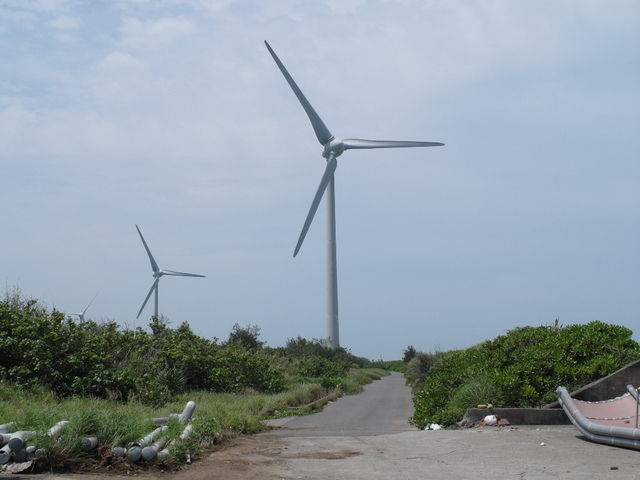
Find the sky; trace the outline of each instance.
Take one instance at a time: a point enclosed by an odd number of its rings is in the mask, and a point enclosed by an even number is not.
[[[145,329],[154,310],[151,301],[137,320],[136,316],[153,281],[151,265],[135,228],[138,224],[160,268],[200,274],[207,278],[162,277],[159,286],[160,313],[175,327],[186,321],[201,337],[226,339],[234,324],[260,326],[260,339],[277,348],[291,338],[325,338],[325,209],[322,203],[299,254],[293,259],[293,250],[324,168],[322,149],[303,110],[264,45],[266,39],[333,134],[339,137],[443,142],[445,147],[348,151],[337,160],[336,197],[340,341],[353,354],[376,360],[398,360],[409,344],[422,351],[465,348],[524,325],[581,324],[596,320],[629,327],[640,341],[640,4],[634,0],[561,2],[382,0],[27,0],[0,0],[0,282],[65,313],[80,312],[95,298],[85,317]]]

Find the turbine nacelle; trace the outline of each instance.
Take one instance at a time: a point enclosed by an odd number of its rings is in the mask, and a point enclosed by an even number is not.
[[[327,159],[332,153],[336,157],[340,156],[347,148],[343,140],[335,138],[336,137],[331,137],[327,143],[324,146],[322,156]]]

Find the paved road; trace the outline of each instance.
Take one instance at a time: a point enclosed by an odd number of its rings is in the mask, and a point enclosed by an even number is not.
[[[420,431],[409,425],[407,419],[412,413],[410,393],[402,375],[395,374],[369,385],[361,395],[341,398],[320,413],[283,422],[282,429],[262,434],[248,440],[242,455],[254,468],[244,472],[244,479],[364,480],[471,479],[477,478],[530,480],[557,479],[640,479],[640,452],[587,442],[573,426],[488,427],[452,430]],[[219,460],[228,461],[238,458],[231,449]]]
[[[282,429],[273,431],[268,434],[286,437],[349,436],[365,436],[397,433],[416,429],[408,423],[408,419],[413,413],[413,409],[410,388],[405,385],[405,377],[401,374],[396,372],[365,387],[364,392],[358,395],[342,397],[337,401],[331,403],[324,407],[323,411],[315,414],[299,417],[269,421],[269,425],[282,427]]]

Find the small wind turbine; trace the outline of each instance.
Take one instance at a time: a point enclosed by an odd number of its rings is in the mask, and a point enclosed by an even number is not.
[[[340,139],[333,136],[306,98],[266,40],[265,45],[307,114],[318,140],[323,147],[322,155],[326,160],[326,167],[310,208],[294,251],[295,258],[301,246],[325,191],[327,192],[327,342],[329,346],[335,347],[339,346],[339,332],[337,290],[337,275],[334,174],[337,166],[337,159],[345,150],[352,149],[427,147],[445,145],[437,142],[393,141],[365,140],[361,139]]]
[[[74,315],[79,317],[80,321],[84,322],[85,320],[84,315],[89,307],[95,299],[96,298],[98,293],[96,293],[96,294],[83,311],[84,312],[78,313],[72,313],[68,315]]]
[[[147,303],[152,293],[155,291],[155,301],[154,316],[158,319],[158,286],[159,280],[163,275],[197,277],[206,277],[203,275],[173,271],[169,270],[160,270],[148,247],[146,242],[138,226],[136,224],[136,228],[139,234],[149,258],[153,272],[153,276],[155,279],[150,290],[145,299],[136,318],[139,317]]]

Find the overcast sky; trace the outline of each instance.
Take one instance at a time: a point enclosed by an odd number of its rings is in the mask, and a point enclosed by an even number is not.
[[[640,4],[635,0],[580,1],[270,0],[31,0],[0,0],[0,281],[63,312],[81,312],[97,293],[86,317],[145,328],[153,311],[152,302],[135,318],[153,281],[149,261],[136,231],[137,223],[161,268],[206,275],[206,279],[163,277],[160,282],[160,311],[175,327],[186,320],[201,337],[226,339],[233,325],[257,324],[268,346],[281,346],[291,337],[325,337],[325,211],[323,203],[296,259],[293,250],[324,168],[321,148],[303,110],[264,45],[267,40],[334,135],[341,137],[444,142],[444,148],[349,151],[339,158],[336,179],[340,343],[355,354],[373,359],[398,359],[409,344],[426,351],[468,347],[519,326],[551,324],[557,318],[565,325],[599,320],[632,328],[640,341]]]

